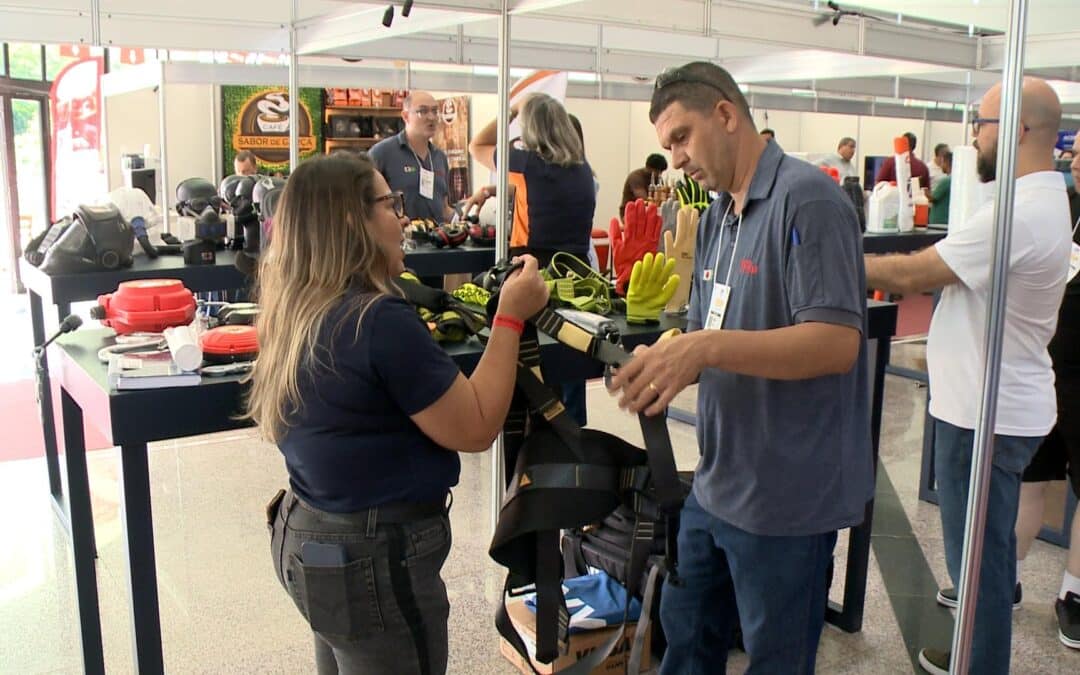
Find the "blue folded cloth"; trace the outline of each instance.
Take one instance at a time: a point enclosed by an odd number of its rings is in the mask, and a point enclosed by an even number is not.
[[[619,583],[602,571],[598,573],[564,580],[562,587],[570,617],[569,630],[574,633],[603,628],[622,623],[627,597],[627,590]],[[637,598],[631,598],[627,621],[636,622],[641,614],[641,604]],[[536,601],[534,593],[525,597],[525,604],[532,612],[536,613]]]

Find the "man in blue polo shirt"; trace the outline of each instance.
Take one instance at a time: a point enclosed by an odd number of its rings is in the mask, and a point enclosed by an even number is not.
[[[397,135],[380,141],[369,150],[369,155],[392,189],[404,193],[405,213],[410,219],[430,219],[436,223],[448,222],[453,214],[448,199],[448,186],[449,168],[446,154],[432,143],[439,121],[439,106],[432,95],[423,91],[412,91],[404,102],[402,116],[405,121],[405,129]]]
[[[660,617],[669,643],[660,673],[723,672],[737,610],[752,673],[812,673],[827,602],[827,571],[839,529],[860,524],[873,490],[865,328],[865,286],[860,229],[853,207],[835,183],[814,166],[785,156],[777,142],[759,136],[740,88],[724,69],[701,61],[662,73],[657,79],[649,112],[662,146],[671,151],[673,166],[720,195],[705,212],[698,230],[687,333],[639,350],[612,380],[623,408],[661,415],[675,394],[698,381],[697,432],[701,454],[691,493],[683,507],[678,541],[678,582],[665,584]]]

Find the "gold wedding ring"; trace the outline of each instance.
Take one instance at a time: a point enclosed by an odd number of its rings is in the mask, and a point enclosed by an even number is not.
[[[650,382],[648,385],[649,389],[650,389],[658,394],[660,393],[660,391],[656,386],[654,383]]]

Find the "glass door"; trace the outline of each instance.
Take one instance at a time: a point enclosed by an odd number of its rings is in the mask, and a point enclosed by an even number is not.
[[[0,167],[7,188],[0,202],[3,212],[0,221],[3,255],[0,261],[0,282],[8,292],[20,289],[17,266],[17,260],[33,235],[42,231],[49,221],[48,206],[48,163],[47,142],[48,136],[47,99],[39,96],[30,97],[11,94],[0,94],[0,117],[3,121],[0,155]]]

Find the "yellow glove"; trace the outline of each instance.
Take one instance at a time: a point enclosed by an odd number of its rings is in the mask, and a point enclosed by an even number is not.
[[[675,260],[666,258],[664,254],[646,253],[642,260],[635,262],[631,273],[626,297],[627,319],[629,323],[645,323],[657,321],[660,313],[679,285],[679,275],[673,274]]]
[[[675,262],[674,272],[681,280],[677,289],[667,304],[665,310],[670,313],[682,312],[688,301],[694,264],[694,253],[699,217],[698,210],[692,206],[684,206],[677,212],[675,233],[668,231],[664,233],[664,249],[666,256]]]

